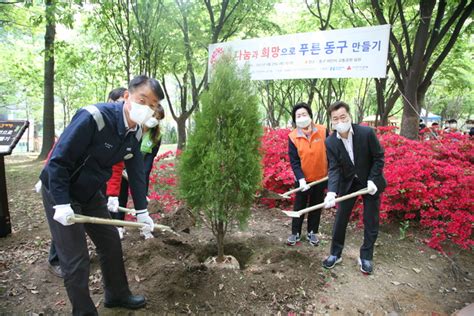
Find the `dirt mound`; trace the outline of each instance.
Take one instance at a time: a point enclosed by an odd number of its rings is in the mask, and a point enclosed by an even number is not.
[[[146,241],[136,238],[132,241],[133,247],[126,247],[128,269],[137,273],[128,277],[140,281],[136,291],[146,293],[150,310],[161,309],[165,311],[193,313],[227,311],[250,313],[259,310],[263,313],[272,310],[289,310],[284,303],[289,299],[298,300],[300,305],[311,298],[305,288],[311,284],[312,291],[325,284],[321,281],[310,280],[306,274],[296,276],[286,268],[294,261],[310,267],[310,260],[298,252],[284,249],[279,245],[274,249],[266,249],[265,256],[261,255],[263,245],[272,245],[271,238],[259,238],[244,239],[230,238],[226,244],[226,253],[235,257],[240,261],[241,269],[237,271],[215,270],[206,268],[203,263],[208,257],[216,255],[216,245],[211,242],[204,245],[185,235],[177,237],[159,237]],[[261,269],[246,269],[259,265]]]
[[[174,231],[178,232],[182,232],[189,233],[191,228],[195,226],[196,222],[195,217],[189,209],[183,206],[176,208],[176,210],[170,213],[165,213],[158,221],[159,224],[165,225],[171,227]]]

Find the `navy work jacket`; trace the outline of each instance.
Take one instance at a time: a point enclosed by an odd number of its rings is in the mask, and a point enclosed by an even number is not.
[[[80,109],[75,115],[68,126],[64,131],[54,148],[50,158],[41,173],[40,178],[53,197],[56,204],[67,204],[74,200],[84,204],[90,200],[105,184],[112,174],[112,166],[121,161],[125,161],[135,210],[147,209],[145,177],[143,159],[140,149],[141,128],[139,126],[136,132],[126,132],[123,113],[123,103],[102,103]]]

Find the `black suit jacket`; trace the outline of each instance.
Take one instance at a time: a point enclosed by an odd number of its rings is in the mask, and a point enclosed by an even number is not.
[[[341,140],[337,138],[337,132],[333,132],[330,137],[326,139],[327,156],[329,165],[328,176],[328,191],[337,193],[340,196],[347,194],[356,175],[365,187],[368,180],[372,180],[378,188],[377,194],[382,193],[387,185],[386,181],[383,175],[384,159],[384,151],[377,138],[373,129],[369,127],[352,124],[353,132],[353,142],[354,164],[352,162]]]

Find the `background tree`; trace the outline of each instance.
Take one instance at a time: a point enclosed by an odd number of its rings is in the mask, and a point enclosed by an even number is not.
[[[196,115],[195,124],[195,130],[191,133],[186,147],[181,156],[178,168],[180,193],[187,203],[191,207],[198,213],[202,211],[208,220],[213,233],[217,240],[218,255],[217,261],[221,263],[224,259],[224,237],[229,227],[236,219],[242,224],[248,219],[256,190],[259,186],[261,179],[261,170],[259,149],[262,132],[258,110],[258,99],[253,88],[248,71],[238,70],[235,62],[231,56],[223,55],[216,64],[209,90],[204,93],[201,99],[203,109]]]
[[[389,120],[389,116],[396,104],[396,103],[400,96],[400,92],[397,88],[392,73],[391,73],[389,64],[387,64],[387,76],[384,78],[374,78],[376,98],[375,99],[376,105],[375,126],[381,125],[384,126],[388,124]],[[369,3],[365,2],[351,0],[347,0],[345,4],[336,9],[344,16],[343,21],[348,22],[347,27],[363,27],[369,25],[373,26],[379,24]],[[388,23],[394,25],[398,17],[396,10],[392,10],[388,16]],[[369,113],[367,112],[359,112],[360,119]],[[369,112],[370,103],[366,109]]]
[[[55,132],[54,115],[54,43],[56,30],[55,11],[55,0],[46,0],[45,13],[46,26],[45,39],[44,64],[44,93],[43,116],[43,139],[41,151],[38,159],[45,159],[47,156],[54,143]]]
[[[131,8],[131,0],[120,0],[116,1],[99,1],[99,5],[96,10],[98,20],[94,21],[97,23],[97,28],[104,28],[115,44],[116,46],[122,53],[118,54],[122,60],[126,77],[127,84],[131,80],[132,66],[131,58],[132,42],[132,35],[133,29],[131,20],[133,14]]]
[[[199,95],[206,89],[208,73],[207,64],[208,48],[209,44],[227,41],[235,37],[243,38],[256,36],[257,32],[269,29],[276,24],[268,22],[275,0],[250,1],[232,0],[211,1],[205,0],[204,3],[185,0],[176,0],[174,6],[169,6],[166,16],[171,18],[171,23],[176,26],[180,32],[179,37],[175,37],[165,54],[167,59],[166,63],[168,72],[172,74],[180,97],[177,105],[173,103],[170,93],[170,86],[164,76],[162,80],[172,116],[178,126],[178,148],[182,149],[186,141],[186,122],[193,113],[199,106]]]
[[[389,54],[389,62],[403,99],[403,110],[400,134],[411,139],[417,139],[418,133],[419,113],[425,101],[425,95],[432,82],[433,77],[447,56],[454,46],[459,35],[464,28],[469,28],[471,21],[464,25],[466,21],[471,15],[474,9],[474,1],[463,0],[459,1],[435,0],[420,0],[417,10],[412,2],[399,0],[386,2],[375,0],[370,0],[379,24],[388,24],[386,16],[394,14],[398,16],[397,23],[390,31],[390,41],[393,47],[394,55]],[[400,32],[396,32],[398,28]]]
[[[470,118],[474,113],[474,96],[472,92],[472,87],[474,87],[474,74],[472,70],[474,69],[474,43],[470,39],[470,34],[467,32],[460,35],[460,39],[441,66],[439,71],[435,75],[433,80],[432,89],[426,97],[425,108],[432,112],[442,116],[443,120],[453,118],[459,120],[466,118]]]

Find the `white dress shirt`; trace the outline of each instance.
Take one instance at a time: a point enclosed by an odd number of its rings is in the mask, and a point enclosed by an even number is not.
[[[337,135],[336,135],[338,139],[341,139],[348,154],[353,164],[355,165],[354,159],[353,144],[353,134],[354,134],[352,126],[351,127],[349,131],[348,136],[349,137],[345,138],[341,137],[339,133],[337,132],[336,131]]]

